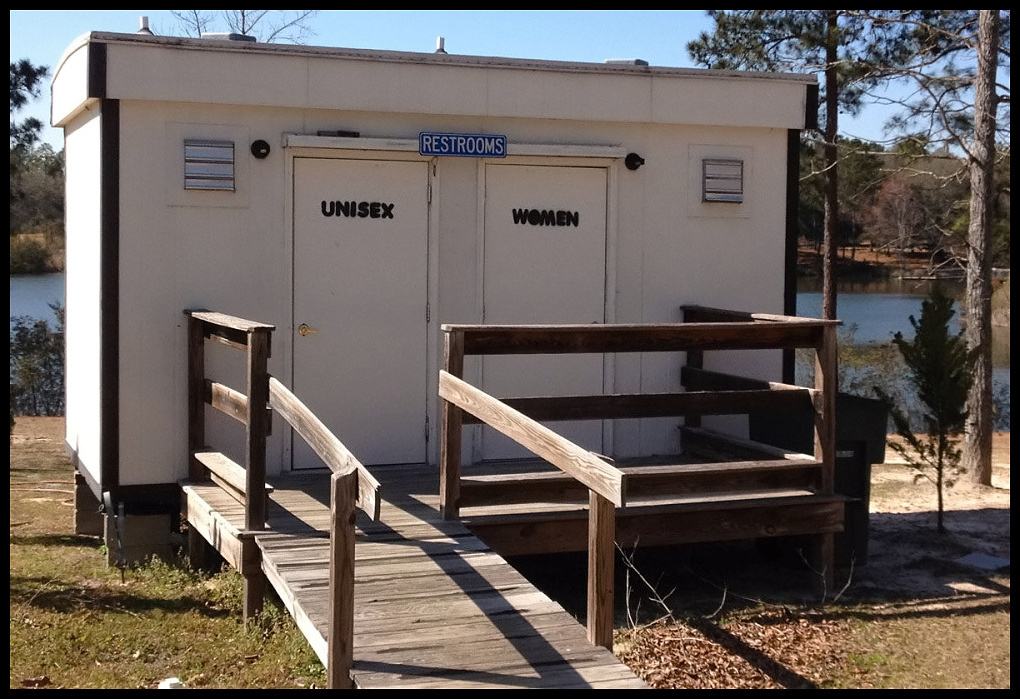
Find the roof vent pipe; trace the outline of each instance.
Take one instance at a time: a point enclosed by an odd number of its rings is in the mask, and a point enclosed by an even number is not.
[[[139,16],[139,28],[136,33],[146,35],[153,35],[153,33],[149,27],[149,16]]]
[[[447,51],[445,49],[445,38],[442,36],[438,36],[436,42],[436,48],[435,53],[440,54],[447,54]]]

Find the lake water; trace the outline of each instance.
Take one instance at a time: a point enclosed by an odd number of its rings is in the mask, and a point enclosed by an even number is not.
[[[55,315],[48,304],[55,303],[63,305],[64,301],[64,275],[60,273],[37,275],[20,275],[10,276],[10,317],[27,316],[37,319],[44,319],[52,323],[56,321]]]
[[[908,319],[912,314],[916,319],[920,316],[922,302],[930,291],[934,281],[880,280],[838,282],[837,316],[844,322],[840,333],[845,337],[852,334],[854,343],[890,342],[895,332],[899,331],[908,339],[913,338],[913,329]],[[801,279],[797,299],[797,315],[820,318],[822,302],[819,279]],[[1010,346],[1009,327],[993,327],[993,363],[996,368],[1005,370],[1007,378],[1010,365]],[[947,294],[957,300],[956,313],[951,323],[951,331],[958,332],[960,327],[960,312],[959,301],[965,292],[962,282],[938,282]]]
[[[908,319],[910,315],[919,316],[923,299],[929,291],[932,282],[897,280],[874,280],[862,282],[844,281],[839,283],[838,314],[844,324],[842,332],[844,337],[851,332],[854,343],[885,343],[890,341],[894,332],[899,331],[909,338],[914,333]],[[54,321],[55,317],[48,303],[64,303],[64,278],[62,274],[22,275],[10,277],[10,316],[23,315]],[[993,331],[994,390],[1008,396],[1010,383],[1010,350],[1009,329],[996,327]],[[821,313],[820,281],[813,279],[801,279],[797,301],[798,315],[820,317]],[[941,282],[947,293],[959,300],[964,290],[961,283]],[[959,328],[959,316],[954,318],[955,330]]]
[[[839,318],[844,320],[844,334],[853,331],[854,343],[889,342],[893,334],[900,330],[907,338],[914,336],[908,317],[921,315],[921,303],[931,286],[932,282],[911,282],[896,280],[882,280],[865,282],[839,282],[839,299],[836,303]],[[63,274],[22,274],[10,278],[10,314],[56,320],[49,303],[63,303],[64,287]],[[818,280],[806,279],[801,281],[797,299],[797,314],[821,317],[822,299]],[[993,339],[992,358],[997,368],[1006,370],[1005,376],[1009,377],[1010,359],[1010,336],[1008,328],[997,328],[992,331]],[[942,283],[942,288],[958,300],[963,293],[963,285],[956,283]],[[959,314],[954,320],[954,331],[959,330]]]
[[[914,333],[908,317],[919,318],[923,301],[935,281],[889,280],[845,281],[838,283],[837,315],[843,322],[840,332],[842,339],[852,338],[854,344],[890,343],[895,332],[901,332],[908,340]],[[1000,402],[1005,401],[1007,412],[1011,382],[1010,369],[1010,340],[1008,327],[993,327],[993,391]],[[821,305],[820,279],[801,279],[797,299],[797,315],[821,318]],[[952,319],[951,330],[958,333],[960,326],[960,311],[959,302],[964,292],[963,282],[938,282],[947,294],[957,300],[957,315]],[[798,365],[798,383],[809,372],[808,367]],[[1008,427],[1008,416],[1000,421],[1000,427]]]

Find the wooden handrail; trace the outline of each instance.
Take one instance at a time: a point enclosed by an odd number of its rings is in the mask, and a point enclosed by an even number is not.
[[[664,393],[506,398],[499,399],[504,404],[537,421],[587,420],[666,417],[690,415],[735,415],[764,410],[782,411],[802,405],[810,405],[811,389],[783,384],[774,388],[724,391],[694,391],[678,393]],[[479,424],[482,420],[473,416],[464,416],[463,424]]]
[[[698,350],[737,350],[817,347],[826,325],[821,321],[799,320],[779,323],[736,322],[680,323],[653,325],[588,324],[580,325],[444,325],[443,330],[448,333],[463,334],[463,350],[465,355],[497,355],[650,352],[667,352]]]
[[[368,470],[304,403],[292,392],[273,376],[269,378],[269,403],[335,474],[343,475],[355,470],[358,475],[358,492],[357,505],[374,521],[378,520],[380,507],[379,489],[381,485]]]
[[[224,314],[195,309],[196,310],[185,310],[184,314],[201,329],[202,337],[241,351],[247,351],[249,335],[253,333],[257,333],[265,337],[267,341],[275,326]]]
[[[268,362],[271,352],[271,336],[274,326],[201,310],[184,310],[188,320],[188,425],[189,477],[194,480],[209,479],[244,505],[244,531],[263,532],[267,522],[266,443],[271,423],[268,407]],[[204,407],[206,403],[241,423],[245,428],[243,467],[205,445]],[[206,379],[204,349],[207,338],[245,352],[245,393]],[[261,611],[266,580],[260,569],[258,548],[249,549],[249,568],[244,571],[244,619],[247,624]]]
[[[240,332],[246,333],[258,330],[265,331],[271,331],[276,329],[274,325],[248,320],[233,316],[221,313],[194,309],[196,310],[186,310],[185,314],[195,319],[214,326],[236,330]]]
[[[592,643],[611,649],[613,629],[615,534],[615,507],[626,505],[626,478],[623,472],[520,412],[442,369],[439,378],[439,395],[447,403],[479,419],[558,468],[588,489],[589,507],[589,523],[587,611],[587,636]],[[445,472],[448,465],[445,459],[440,469]]]
[[[594,492],[618,506],[625,506],[625,476],[623,472],[532,419],[468,383],[444,371],[440,371],[439,384],[439,396],[479,419],[577,480]]]
[[[274,377],[269,378],[269,403],[331,470],[331,506],[329,552],[329,607],[327,641],[328,648],[327,677],[329,689],[347,689],[352,687],[355,559],[355,507],[359,508],[374,521],[378,521],[380,513],[379,483],[366,468],[298,397]]]
[[[815,416],[816,447],[814,456],[790,453],[740,439],[749,452],[781,459],[776,467],[800,477],[807,472],[823,495],[832,493],[835,448],[833,419],[835,392],[836,350],[835,331],[840,321],[735,311],[692,305],[683,306],[685,323],[626,325],[443,325],[444,357],[439,377],[442,417],[440,460],[440,502],[444,518],[457,519],[461,505],[461,467],[462,425],[485,423],[535,453],[589,489],[588,636],[594,643],[612,647],[612,584],[615,507],[624,505],[626,474],[536,422],[556,420],[637,418],[684,415],[686,436],[694,443],[705,431],[699,429],[702,415],[784,410],[807,400]],[[685,351],[682,380],[686,393],[505,398],[497,399],[463,380],[464,355],[590,354]],[[810,348],[816,352],[815,387],[810,388],[777,382],[755,380],[704,370],[705,350],[795,349]],[[577,489],[560,475],[547,474],[517,493],[506,490],[515,487],[513,476],[499,483],[478,479],[466,483],[465,502],[475,505],[489,495],[500,494],[503,502],[519,502],[529,494],[552,491],[573,497]],[[813,554],[830,590],[832,581],[832,534],[821,534]],[[661,471],[653,478],[670,477]],[[793,467],[782,465],[792,459]]]
[[[198,480],[206,475],[245,506],[245,531],[253,534],[263,531],[266,523],[265,473],[266,439],[271,421],[271,410],[275,408],[331,469],[331,504],[329,573],[330,579],[327,671],[329,688],[350,688],[353,659],[353,606],[355,527],[355,507],[362,509],[372,520],[378,520],[380,512],[379,483],[310,409],[280,382],[268,374],[267,367],[273,326],[214,312],[195,310],[184,312],[188,317],[188,382],[190,478]],[[221,454],[205,447],[204,403],[224,413],[246,426],[245,468]],[[205,378],[204,341],[208,339],[245,352],[246,362],[246,393]],[[256,564],[244,576],[244,616],[246,624],[261,609],[265,580]],[[257,546],[251,552],[258,556]]]
[[[697,392],[709,389],[738,392],[747,392],[759,390],[805,391],[813,408],[818,409],[819,401],[823,398],[822,394],[818,389],[783,383],[752,378],[696,368],[689,364],[681,368],[681,384],[691,392]]]
[[[248,403],[246,395],[223,384],[206,379],[204,379],[204,399],[205,403],[243,424],[247,424],[247,417]]]
[[[810,395],[815,394],[815,389],[792,384],[748,377],[694,367],[688,365],[681,368],[681,384],[691,391],[703,391],[710,390],[735,392],[761,390],[800,391],[806,391]]]

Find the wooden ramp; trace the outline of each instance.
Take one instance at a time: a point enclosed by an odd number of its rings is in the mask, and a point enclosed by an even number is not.
[[[646,686],[609,651],[588,641],[584,627],[458,522],[442,520],[438,510],[438,483],[435,470],[420,466],[373,468],[383,487],[379,522],[358,518],[355,552],[353,679],[358,688],[641,688]],[[244,507],[214,483],[185,484],[185,503],[191,519],[219,550],[229,549],[230,542],[253,538],[262,552],[262,569],[324,665],[327,661],[329,526],[329,475],[324,473],[273,478],[266,534],[249,535],[244,529]]]

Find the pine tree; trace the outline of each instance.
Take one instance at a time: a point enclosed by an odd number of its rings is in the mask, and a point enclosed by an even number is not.
[[[823,266],[823,317],[831,319],[836,318],[835,260],[839,234],[839,163],[837,145],[839,111],[854,113],[860,108],[866,91],[885,78],[884,63],[878,53],[885,45],[869,17],[846,10],[736,10],[732,11],[708,11],[715,24],[713,33],[704,32],[686,47],[694,61],[709,68],[780,71],[809,71],[823,74],[824,116],[823,140],[824,209],[822,250]]]
[[[913,431],[909,418],[879,386],[874,390],[889,406],[896,432],[904,442],[891,442],[890,447],[905,459],[917,472],[915,480],[927,479],[937,487],[937,530],[944,533],[944,489],[952,486],[960,470],[962,453],[955,440],[963,428],[966,417],[966,399],[971,383],[974,354],[968,351],[964,336],[949,334],[949,323],[954,314],[952,300],[936,285],[922,305],[920,320],[909,318],[916,334],[912,340],[905,340],[902,333],[896,333],[893,340],[908,370],[908,376],[923,406],[921,421],[924,432],[918,435]]]

